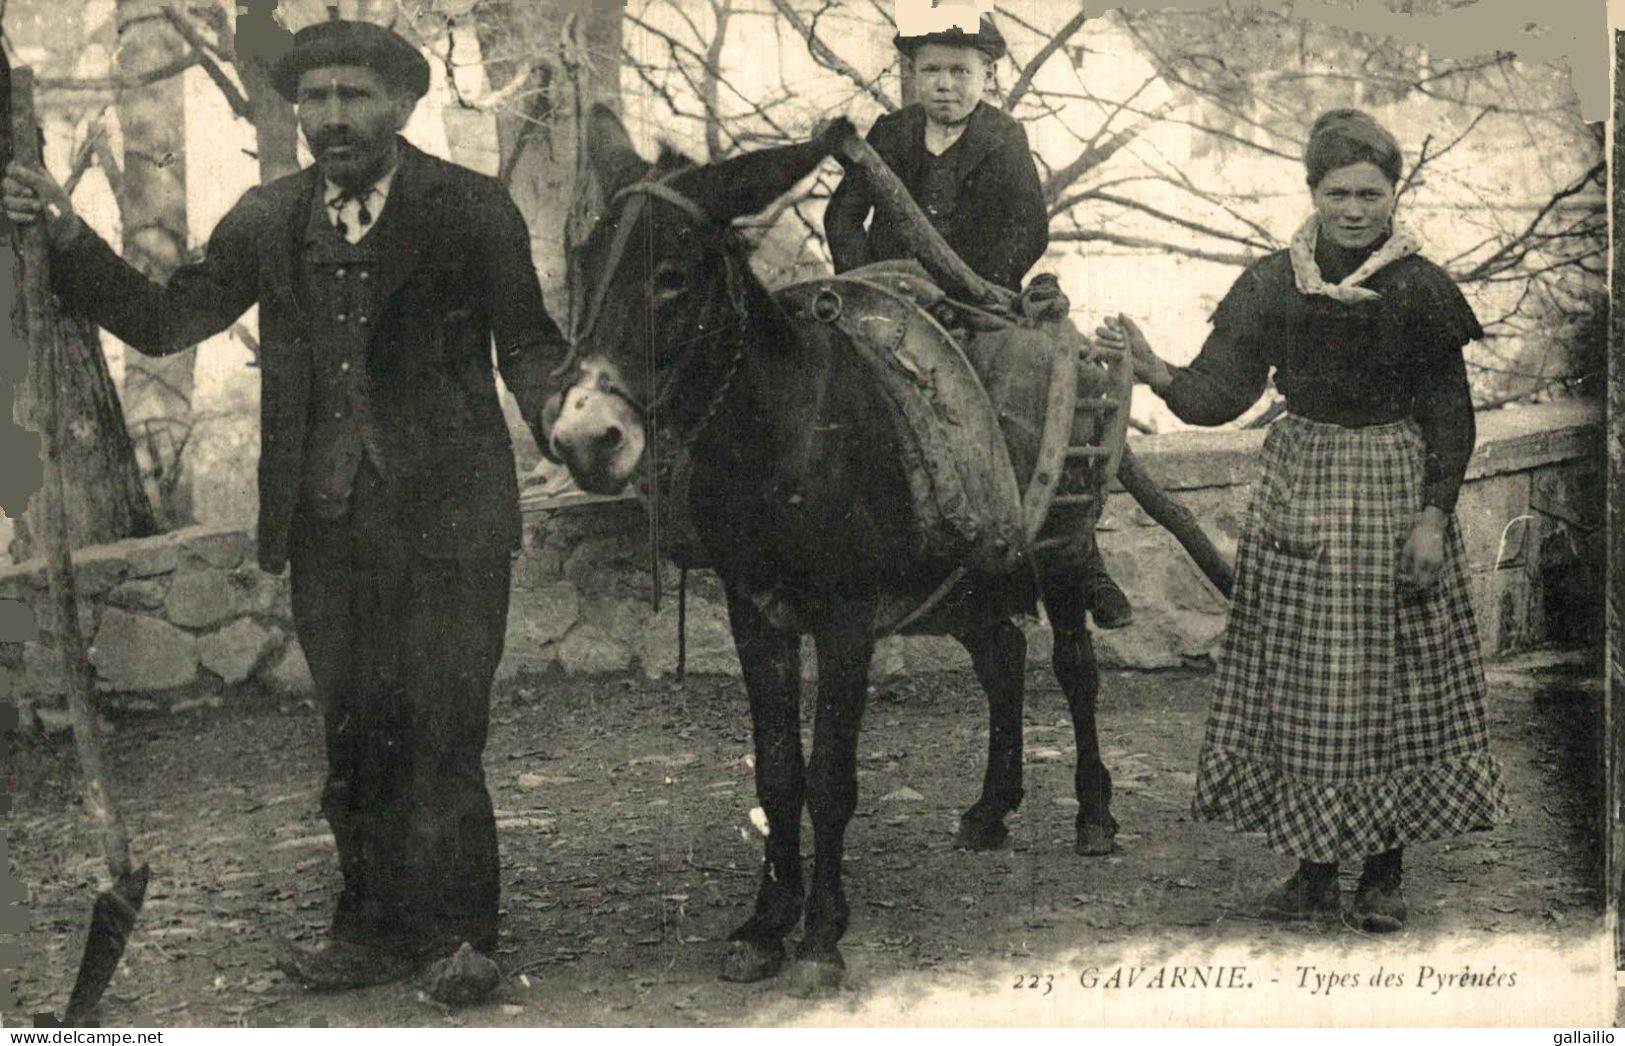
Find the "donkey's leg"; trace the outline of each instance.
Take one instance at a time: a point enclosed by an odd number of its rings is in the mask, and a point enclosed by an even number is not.
[[[857,802],[856,753],[874,643],[867,630],[849,628],[817,634],[818,699],[806,798],[814,832],[813,879],[806,905],[803,940],[793,972],[793,990],[805,994],[839,986],[845,965],[837,945],[847,927],[849,911],[842,886],[843,839]]]
[[[1117,824],[1110,811],[1112,788],[1110,775],[1100,756],[1096,722],[1099,674],[1088,626],[1083,576],[1076,571],[1053,567],[1043,573],[1043,599],[1054,632],[1053,668],[1067,700],[1075,734],[1076,750],[1075,791],[1080,806],[1076,822],[1076,853],[1093,856],[1115,853]]]
[[[735,981],[755,981],[777,974],[785,957],[784,939],[800,919],[804,897],[800,844],[801,812],[804,799],[804,769],[800,730],[800,636],[774,628],[749,600],[728,592],[728,604],[732,630],[748,695],[754,736],[756,791],[767,820],[768,831],[761,877],[753,915],[730,935],[722,978]]]
[[[956,846],[972,850],[992,850],[1001,846],[1009,834],[1003,819],[1020,805],[1023,797],[1023,712],[1026,639],[1020,628],[1008,618],[957,637],[971,655],[975,672],[986,694],[989,706],[989,736],[987,762],[981,796],[975,804],[961,815]]]

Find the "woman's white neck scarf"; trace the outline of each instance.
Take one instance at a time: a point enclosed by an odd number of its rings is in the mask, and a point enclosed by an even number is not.
[[[1337,284],[1328,283],[1323,277],[1315,258],[1319,229],[1319,217],[1312,213],[1291,239],[1289,254],[1297,289],[1305,295],[1322,295],[1344,303],[1354,303],[1379,299],[1380,294],[1359,285],[1388,265],[1420,250],[1420,243],[1411,232],[1396,221],[1388,239],[1357,268]]]

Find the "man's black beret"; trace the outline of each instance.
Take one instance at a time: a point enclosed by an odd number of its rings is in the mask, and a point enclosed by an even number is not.
[[[922,46],[932,44],[973,48],[983,53],[991,61],[997,61],[1007,53],[1006,42],[990,17],[982,15],[976,33],[967,33],[957,25],[944,30],[920,35],[904,36],[900,34],[894,37],[893,44],[901,52],[912,59],[916,51]]]
[[[272,69],[273,85],[281,96],[291,103],[296,101],[299,77],[306,71],[329,66],[359,66],[372,69],[393,87],[409,92],[415,98],[421,98],[428,91],[430,67],[423,55],[400,35],[374,23],[333,19],[309,25],[294,34],[292,47],[279,58]]]

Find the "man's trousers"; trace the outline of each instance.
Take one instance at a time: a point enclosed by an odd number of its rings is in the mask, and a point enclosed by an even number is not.
[[[464,940],[486,953],[495,947],[499,887],[498,854],[493,809],[483,776],[482,755],[488,732],[490,689],[504,641],[511,565],[508,555],[463,559],[427,558],[413,552],[410,528],[372,468],[362,465],[348,510],[336,520],[305,513],[296,521],[290,552],[294,622],[321,700],[328,771],[321,804],[336,840],[344,887],[331,925],[333,937],[418,953],[448,953]]]

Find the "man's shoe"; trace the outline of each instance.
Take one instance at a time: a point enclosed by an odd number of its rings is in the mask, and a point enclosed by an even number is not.
[[[446,1006],[465,1006],[483,1001],[494,991],[501,981],[500,970],[492,959],[476,951],[465,940],[455,953],[437,960],[429,966],[424,978],[426,991],[432,999]]]
[[[1102,629],[1111,630],[1125,627],[1133,622],[1133,608],[1125,595],[1108,574],[1102,569],[1089,575],[1085,582],[1085,599],[1095,625]]]
[[[408,977],[422,966],[422,961],[402,952],[382,949],[348,940],[330,940],[313,948],[285,940],[279,942],[276,965],[288,977],[314,991],[327,992],[343,991],[391,983]]]
[[[1340,893],[1335,871],[1328,877],[1308,875],[1301,867],[1287,880],[1268,894],[1262,903],[1262,913],[1265,917],[1281,921],[1310,920],[1325,916],[1336,915],[1340,909]]]

